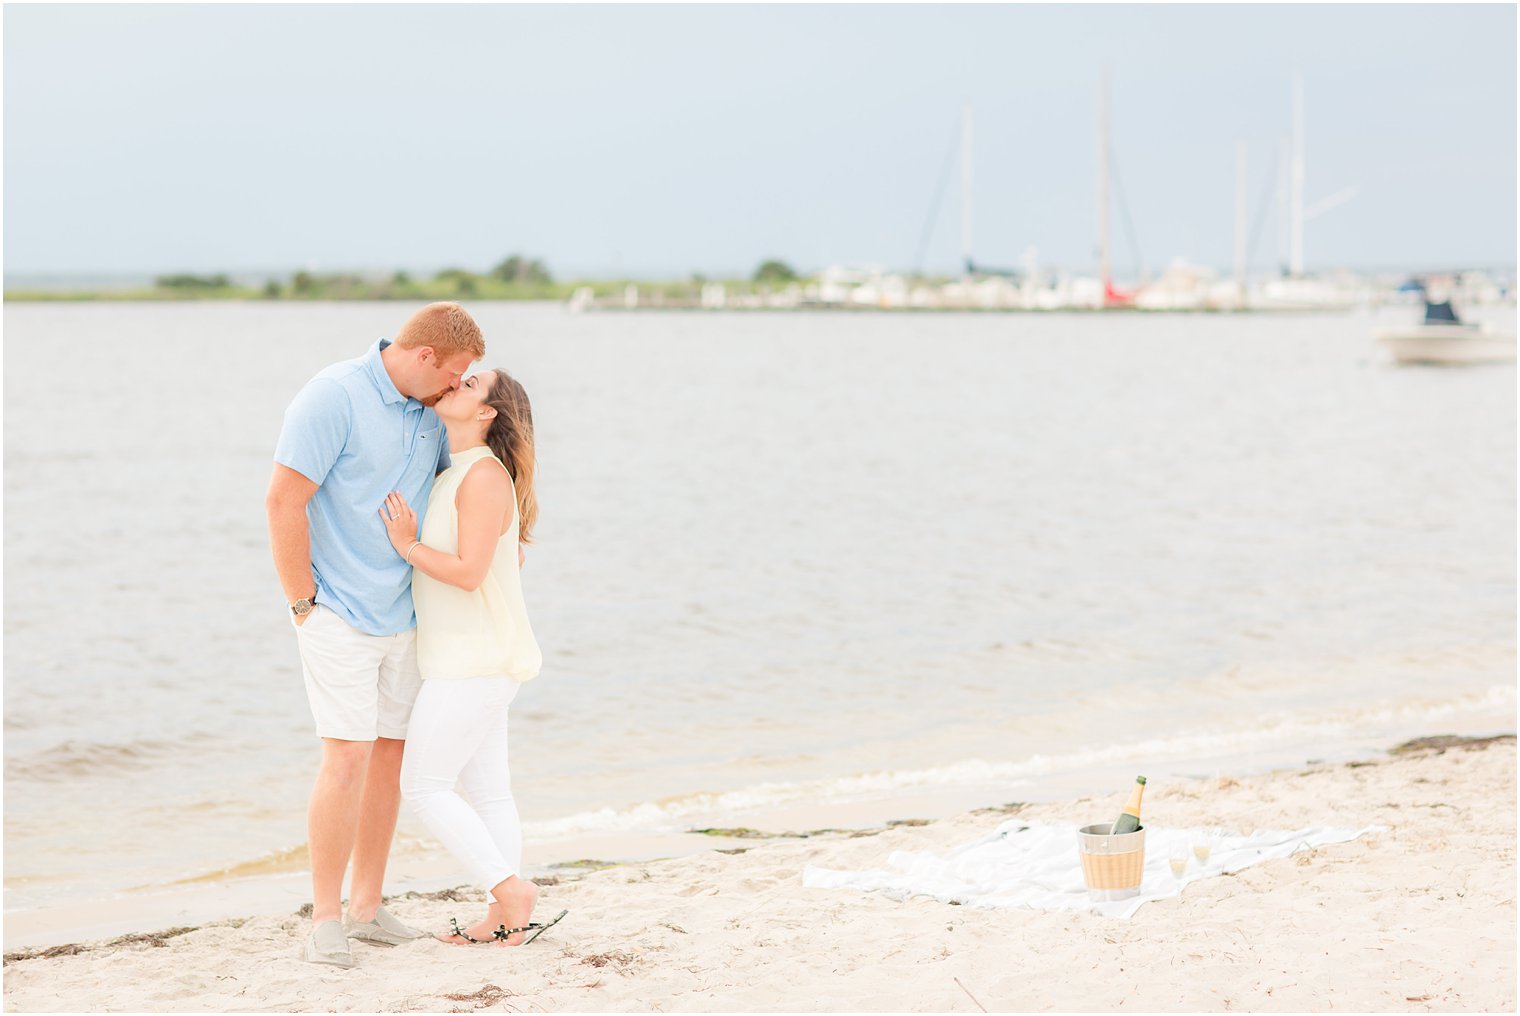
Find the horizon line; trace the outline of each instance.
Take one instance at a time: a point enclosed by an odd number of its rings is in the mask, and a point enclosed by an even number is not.
[[[279,268],[245,267],[138,269],[4,270],[4,286],[30,281],[69,282],[151,282],[158,277],[172,275],[225,275],[263,281],[289,278],[303,271],[319,277],[338,275],[378,276],[405,273],[421,280],[431,279],[441,272],[455,270],[488,277],[490,268],[478,270],[448,264],[440,267],[351,266]],[[699,276],[708,281],[750,280],[756,269],[733,270],[615,269],[606,268],[559,272],[551,270],[555,283],[622,280],[656,282],[686,282]],[[1475,260],[1466,262],[1355,264],[1306,266],[1305,275],[1348,272],[1366,275],[1403,274],[1411,276],[1474,271],[1515,273],[1520,266],[1514,261],[1503,263]],[[912,270],[892,267],[881,263],[842,261],[805,269],[792,266],[800,280],[832,268],[923,278],[943,277],[956,278],[977,274],[1028,273],[1022,266],[995,268],[988,264],[983,272],[965,272],[960,268]],[[1155,280],[1176,264],[1212,270],[1224,277],[1233,276],[1233,268],[1179,258],[1146,274]],[[1097,275],[1098,265],[1075,266],[1054,262],[1035,266],[1039,274]],[[1282,266],[1248,266],[1246,276],[1286,275]],[[1140,278],[1138,272],[1116,273],[1116,281]]]

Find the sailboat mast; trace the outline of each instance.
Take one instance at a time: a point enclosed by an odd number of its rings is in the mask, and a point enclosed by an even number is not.
[[[962,148],[962,185],[961,189],[962,205],[961,227],[963,262],[965,273],[970,274],[973,266],[972,243],[972,166],[973,144],[973,111],[971,103],[966,102],[963,112]]]
[[[1280,138],[1277,147],[1276,200],[1275,229],[1277,256],[1277,263],[1280,273],[1286,274],[1289,268],[1290,168],[1290,141]]]
[[[1245,142],[1237,142],[1236,151],[1236,186],[1234,270],[1237,304],[1242,307],[1245,301],[1246,245],[1246,173],[1247,151]]]
[[[1301,72],[1295,72],[1293,84],[1294,127],[1291,184],[1292,191],[1291,202],[1292,211],[1291,232],[1291,274],[1296,277],[1302,276],[1304,271],[1304,195],[1305,157],[1303,77]]]
[[[1097,171],[1096,196],[1099,266],[1100,279],[1102,284],[1105,303],[1111,288],[1109,237],[1109,180],[1110,162],[1109,115],[1110,69],[1106,64],[1102,70],[1099,92],[1097,131]]]

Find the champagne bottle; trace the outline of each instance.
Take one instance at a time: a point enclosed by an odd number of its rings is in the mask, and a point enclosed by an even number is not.
[[[1146,777],[1138,776],[1130,797],[1121,814],[1112,827],[1111,834],[1115,835],[1136,832],[1140,827],[1141,801],[1146,782]]]

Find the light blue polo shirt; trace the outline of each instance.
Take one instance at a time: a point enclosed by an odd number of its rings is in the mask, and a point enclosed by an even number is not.
[[[392,547],[379,513],[387,493],[398,489],[422,521],[435,475],[449,464],[447,434],[434,410],[400,393],[387,374],[380,353],[390,342],[382,338],[361,357],[325,368],[303,387],[286,411],[274,459],[320,485],[307,506],[312,563],[317,585],[317,599],[355,628],[373,635],[391,635],[416,627],[411,588],[412,569]]]

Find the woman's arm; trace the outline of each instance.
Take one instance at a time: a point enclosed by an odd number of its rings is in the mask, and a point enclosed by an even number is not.
[[[512,485],[504,470],[483,460],[470,468],[457,493],[459,554],[449,554],[417,542],[417,517],[398,492],[392,492],[380,512],[394,548],[418,570],[434,579],[471,591],[479,588],[489,570],[501,535],[515,508]]]

